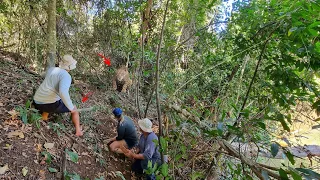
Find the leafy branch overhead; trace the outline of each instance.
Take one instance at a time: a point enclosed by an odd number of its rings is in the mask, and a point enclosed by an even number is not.
[[[115,135],[116,131],[111,111],[115,107],[121,107],[125,114],[136,120],[145,117],[151,119],[159,139],[153,142],[159,146],[163,164],[149,167],[145,172],[154,175],[159,179],[319,179],[319,168],[320,144],[317,140],[319,134],[320,94],[319,90],[320,76],[320,5],[318,1],[268,0],[244,0],[240,1],[190,0],[129,0],[119,1],[85,0],[79,1],[65,0],[17,1],[3,0],[0,4],[0,71],[1,91],[0,106],[0,142],[2,146],[0,153],[0,175],[17,179],[33,178],[52,179],[134,179],[136,175],[130,174],[129,162],[109,152],[105,140]],[[42,121],[42,117],[32,104],[34,95],[49,67],[57,66],[65,54],[71,54],[77,61],[77,68],[71,72],[72,82],[69,93],[80,114],[81,129],[85,132],[83,138],[73,137],[69,115],[50,115],[49,121]],[[127,67],[132,86],[125,92],[112,91],[115,74],[121,66]]]

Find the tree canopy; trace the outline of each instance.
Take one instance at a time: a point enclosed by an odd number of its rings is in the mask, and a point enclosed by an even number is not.
[[[316,179],[320,177],[318,166],[318,154],[309,153],[306,157],[299,157],[294,148],[305,144],[287,142],[287,147],[275,140],[292,135],[298,121],[316,123],[319,119],[308,114],[302,119],[297,119],[303,112],[298,111],[299,106],[320,112],[319,76],[320,62],[320,2],[315,0],[253,0],[231,1],[233,6],[222,8],[222,1],[208,0],[129,0],[115,1],[93,0],[56,0],[56,7],[50,11],[52,0],[3,0],[0,5],[0,51],[14,52],[24,57],[18,60],[19,65],[39,74],[43,72],[51,53],[56,52],[57,63],[65,53],[72,54],[78,61],[79,67],[74,74],[79,80],[89,82],[92,86],[108,90],[111,85],[110,79],[117,68],[126,64],[133,79],[130,99],[138,118],[147,117],[157,111],[161,151],[165,155],[169,155],[169,161],[161,166],[150,170],[155,172],[158,178],[175,179],[295,179]],[[291,163],[279,163],[274,166],[265,164],[267,158],[278,159],[279,153]],[[97,54],[100,53],[110,58],[112,67],[108,68]],[[305,159],[301,164],[295,163],[299,159]],[[310,161],[312,165],[301,165]]]

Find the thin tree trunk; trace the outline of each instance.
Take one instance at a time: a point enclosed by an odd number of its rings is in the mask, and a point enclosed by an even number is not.
[[[244,71],[246,67],[247,63],[250,58],[250,56],[248,55],[246,56],[245,56],[243,65],[242,66],[241,74],[240,75],[239,82],[240,82],[238,86],[238,90],[237,94],[236,103],[235,102],[236,106],[238,104],[238,100],[240,95],[240,89],[242,80],[244,73]]]
[[[250,83],[244,99],[244,101],[241,107],[239,113],[238,111],[238,116],[235,123],[234,122],[233,127],[236,127],[238,124],[242,115],[242,112],[245,107],[247,101],[249,97],[249,94],[251,90],[253,83],[257,74],[258,69],[262,60],[262,57],[269,41],[270,41],[271,37],[275,30],[279,27],[280,23],[279,23],[275,29],[270,33],[263,46],[256,66],[255,69],[253,76]],[[230,132],[228,132],[225,137],[227,137],[224,139],[229,139],[231,135]]]
[[[48,47],[48,55],[49,59],[47,61],[47,69],[55,66],[56,54],[56,0],[49,0],[47,9],[48,17],[48,25],[47,29],[48,35],[47,39]]]
[[[156,68],[156,94],[157,110],[159,125],[159,141],[163,134],[162,128],[161,111],[160,106],[159,89],[159,82],[160,78],[159,76],[160,62],[159,64],[160,57],[161,47],[163,36],[164,29],[166,18],[168,7],[169,1],[171,0],[167,0],[167,2],[165,10],[164,15],[161,32],[160,33],[160,39],[157,50]],[[163,151],[161,151],[161,160],[163,164],[164,162],[164,160]],[[161,150],[162,148],[161,143],[159,143],[159,146]]]
[[[140,45],[144,45],[142,44],[144,43],[146,38],[147,38],[146,33],[148,29],[150,29],[149,25],[150,23],[150,17],[151,17],[150,15],[151,9],[153,2],[153,0],[147,0],[147,3],[146,8],[142,13],[142,35]]]
[[[142,36],[141,39],[142,39],[141,44],[141,62],[139,67],[138,70],[137,84],[136,91],[136,101],[138,112],[138,116],[139,120],[141,118],[140,103],[139,95],[140,89],[140,81],[143,69],[144,63],[144,42],[143,40],[145,35],[144,22],[143,16],[143,12],[141,12],[142,16],[141,31]],[[142,1],[140,1],[140,4],[142,8]]]
[[[144,115],[144,118],[148,117],[147,116],[148,109],[152,99],[154,92],[156,88],[156,85],[154,85],[150,94],[150,96],[147,103]]]

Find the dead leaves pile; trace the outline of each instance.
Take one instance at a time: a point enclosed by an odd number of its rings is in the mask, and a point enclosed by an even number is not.
[[[12,109],[14,110],[8,111],[9,115],[7,119],[3,121],[0,125],[0,130],[5,132],[2,134],[4,134],[7,139],[8,140],[1,140],[0,138],[0,143],[4,141],[6,142],[4,147],[1,148],[4,150],[8,155],[12,149],[16,146],[17,143],[22,144],[26,144],[23,142],[27,142],[26,135],[31,134],[32,134],[32,126],[29,124],[23,124],[21,120],[17,118],[19,118],[19,114],[16,110]],[[34,160],[34,163],[39,164],[41,164],[41,162],[46,160],[46,157],[42,158],[44,159],[39,159],[40,155],[40,152],[44,151],[43,150],[43,149],[47,151],[51,154],[56,154],[55,150],[54,149],[54,143],[47,143],[43,144],[37,143],[33,147],[36,157],[39,158]],[[1,166],[1,163],[0,166],[0,175],[4,175],[7,177],[8,172],[10,172],[14,174],[10,169],[10,163],[6,161],[6,164]],[[33,165],[29,163],[20,170],[20,174],[24,177],[27,177],[30,169],[31,168],[27,166]],[[31,157],[26,154],[28,153],[32,153],[32,151],[30,152],[26,146],[24,152],[21,153],[24,158],[28,158]],[[39,179],[41,179],[45,180],[45,170],[40,170],[38,175]],[[22,143],[20,142],[15,142],[20,140],[22,140]]]

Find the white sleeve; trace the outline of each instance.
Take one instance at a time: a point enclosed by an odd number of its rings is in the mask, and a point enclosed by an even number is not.
[[[60,80],[59,85],[59,95],[62,100],[62,101],[65,105],[70,111],[74,109],[74,106],[70,98],[69,94],[69,90],[71,83],[71,76],[67,73],[63,73]]]

